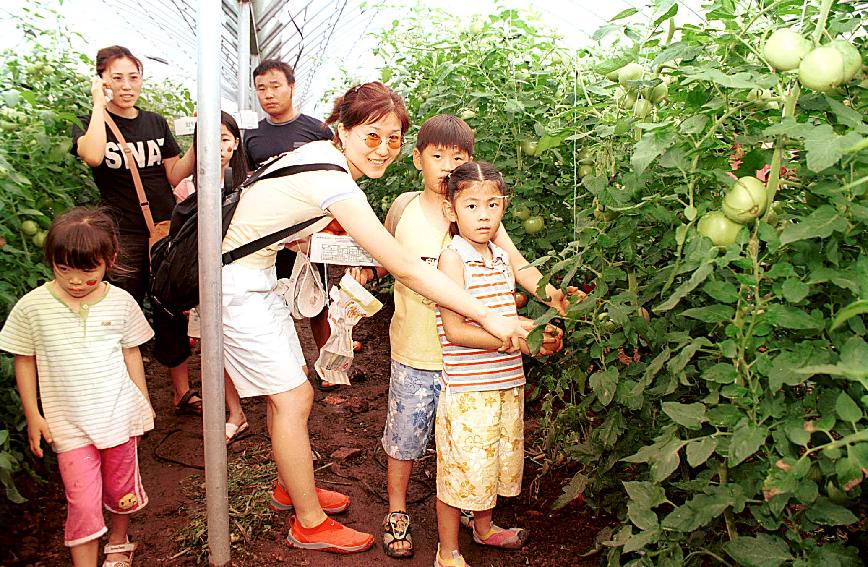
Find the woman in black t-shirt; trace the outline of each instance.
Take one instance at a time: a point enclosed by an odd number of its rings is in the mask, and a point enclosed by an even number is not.
[[[148,244],[149,235],[132,177],[120,145],[106,124],[104,111],[108,111],[131,149],[155,223],[170,219],[174,203],[172,187],[191,173],[195,162],[192,149],[180,158],[180,150],[163,116],[136,107],[142,88],[142,63],[128,49],[120,46],[111,46],[99,50],[96,57],[96,75],[91,84],[93,107],[91,115],[82,117],[83,128],[74,127],[72,152],[90,166],[103,203],[107,207],[118,225],[121,248],[119,262],[125,269],[121,275],[113,278],[112,282],[130,293],[141,305],[147,292],[149,271]],[[173,404],[178,413],[201,414],[201,399],[198,392],[189,388],[187,361],[190,351],[186,330],[186,319],[155,309],[154,314],[155,341],[154,357],[168,368],[173,384]]]

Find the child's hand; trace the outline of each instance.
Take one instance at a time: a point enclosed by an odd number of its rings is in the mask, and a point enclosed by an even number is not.
[[[41,441],[43,437],[50,445],[53,441],[47,421],[40,414],[27,422],[30,447],[35,456],[39,457],[43,457],[43,452],[41,446]]]
[[[564,333],[562,329],[552,324],[547,324],[543,332],[543,340],[538,355],[541,357],[553,354],[563,349],[563,335]]]
[[[575,286],[568,286],[566,294],[558,288],[548,291],[550,299],[549,305],[557,310],[561,316],[565,316],[571,297],[577,296],[579,301],[583,301],[587,296],[587,294]]]
[[[372,279],[370,276],[371,268],[365,267],[355,266],[346,268],[345,273],[348,274],[360,284],[364,286],[366,283]]]

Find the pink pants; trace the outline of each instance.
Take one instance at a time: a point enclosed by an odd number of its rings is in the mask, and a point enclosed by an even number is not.
[[[65,528],[65,545],[70,547],[79,545],[100,537],[107,531],[104,520],[102,507],[115,514],[128,514],[138,511],[147,504],[148,499],[142,485],[137,456],[138,436],[120,445],[101,450],[91,445],[56,454],[68,504],[68,512]]]

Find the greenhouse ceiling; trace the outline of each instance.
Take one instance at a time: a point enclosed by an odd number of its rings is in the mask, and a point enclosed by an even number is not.
[[[628,9],[651,13],[663,2],[678,2],[687,14],[699,0],[628,0],[616,0],[603,4],[589,0],[548,0],[544,3],[525,0],[481,0],[471,3],[460,0],[389,1],[380,0],[212,0],[223,10],[222,73],[222,96],[226,101],[238,101],[238,25],[242,3],[250,7],[250,69],[261,59],[278,58],[295,65],[297,81],[296,106],[309,110],[317,104],[344,67],[358,77],[372,77],[382,63],[366,56],[376,44],[376,33],[412,10],[442,9],[459,17],[488,13],[505,8],[516,8],[536,15],[564,37],[565,45],[575,47],[587,44],[592,33],[616,14]],[[175,78],[193,89],[197,61],[196,14],[200,0],[64,0],[41,0],[36,5],[55,6],[71,28],[81,33],[90,52],[109,44],[124,44],[144,58],[148,76]],[[34,6],[33,0],[7,0],[0,9],[0,18],[25,5]],[[255,108],[254,102],[249,96],[244,106]]]

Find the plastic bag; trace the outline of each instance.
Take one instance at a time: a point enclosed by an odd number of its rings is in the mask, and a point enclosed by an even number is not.
[[[293,318],[298,319],[314,317],[322,311],[326,304],[327,300],[319,274],[312,265],[307,255],[298,251],[290,278],[282,278],[278,280],[273,291],[278,295],[282,296],[284,301],[291,311]]]
[[[382,307],[382,303],[373,296],[360,284],[347,273],[341,279],[338,286],[332,287],[329,293],[331,300],[328,309],[329,314],[328,319],[331,331],[330,337],[320,350],[320,355],[313,366],[322,380],[335,384],[350,384],[348,372],[352,364],[354,353],[352,346],[352,329],[362,317],[368,317],[378,312]]]

